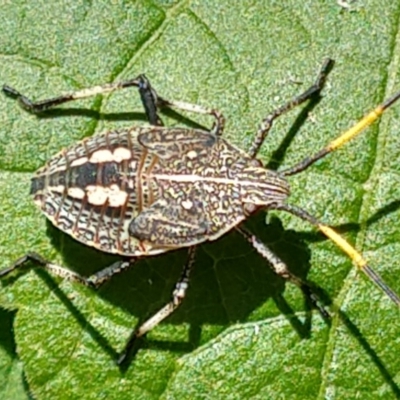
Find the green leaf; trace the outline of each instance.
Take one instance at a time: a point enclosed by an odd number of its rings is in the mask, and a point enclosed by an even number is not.
[[[15,344],[12,332],[12,326],[14,313],[3,310],[0,310],[0,318],[2,329],[0,333],[0,372],[1,370],[0,379],[0,388],[1,398],[7,399],[24,400],[29,398],[25,391],[22,364],[15,356]]]
[[[198,398],[261,399],[394,399],[400,397],[400,328],[398,308],[367,279],[357,274],[349,259],[340,250],[302,221],[281,213],[254,216],[247,225],[277,253],[295,274],[318,285],[333,316],[330,325],[309,309],[297,287],[283,282],[236,232],[200,247],[186,300],[177,312],[148,334],[128,368],[121,371],[114,363],[136,322],[149,316],[168,301],[187,253],[183,250],[149,258],[96,291],[55,278],[42,271],[31,270],[4,280],[0,286],[1,324],[1,399],[23,399],[31,395],[36,399],[175,399]],[[247,150],[259,124],[267,114],[312,84],[325,57],[337,60],[319,103],[310,108],[307,120],[302,107],[277,121],[259,156],[267,164],[274,167],[292,166],[328,143],[370,109],[399,89],[399,2],[372,0],[352,3],[352,10],[342,8],[338,2],[321,0],[253,2],[160,0],[151,2],[15,1],[0,5],[0,79],[36,100],[98,84],[126,79],[145,73],[162,97],[201,104],[221,110],[227,118],[225,138]],[[145,123],[138,95],[134,89],[69,104],[41,118],[28,114],[9,98],[0,98],[0,193],[1,203],[0,268],[4,268],[31,249],[86,276],[110,264],[116,259],[79,244],[47,223],[29,197],[30,175],[63,147],[106,129]],[[363,135],[290,181],[293,190],[291,201],[336,228],[368,258],[372,267],[399,293],[400,210],[400,141],[398,133],[400,110],[398,103]],[[168,114],[163,120],[169,126],[186,123]],[[203,126],[211,126],[209,118],[186,115]]]

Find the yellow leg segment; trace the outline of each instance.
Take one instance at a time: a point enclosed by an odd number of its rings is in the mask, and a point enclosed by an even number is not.
[[[352,246],[341,236],[331,228],[323,224],[319,223],[317,225],[318,229],[326,235],[330,239],[349,256],[356,266],[370,278],[373,283],[377,286],[398,306],[400,306],[400,299],[398,295],[384,283],[383,279],[370,267],[368,266],[367,262],[359,252]]]
[[[385,109],[381,106],[378,106],[377,108],[369,113],[365,116],[355,125],[349,129],[329,144],[325,149],[329,152],[335,150],[343,145],[359,134],[367,127],[377,120],[383,113]]]
[[[400,298],[367,263],[367,262],[359,252],[340,235],[328,226],[320,222],[313,216],[302,209],[292,205],[286,204],[279,204],[270,208],[272,209],[285,211],[302,219],[310,223],[317,228],[327,237],[335,243],[342,251],[348,255],[357,267],[360,270],[378,287],[400,308]]]
[[[296,165],[280,172],[284,176],[291,176],[303,171],[314,163],[333,151],[339,148],[359,134],[378,119],[379,119],[386,109],[400,99],[400,91],[394,95],[366,115],[357,123],[334,140],[325,147],[310,157],[308,157]]]
[[[367,264],[366,260],[362,256],[362,255],[355,250],[347,241],[330,227],[322,224],[318,224],[318,229],[322,232],[330,239],[349,256],[359,269],[363,270],[363,269]]]
[[[362,118],[356,125],[349,129],[329,144],[326,148],[329,152],[335,150],[343,145],[356,136],[378,119],[379,119],[386,109],[390,107],[395,102],[400,99],[400,90],[390,98],[383,103],[378,106],[373,110]]]

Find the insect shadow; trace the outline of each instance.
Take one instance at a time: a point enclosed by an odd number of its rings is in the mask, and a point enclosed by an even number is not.
[[[266,313],[262,311],[262,319],[282,314],[286,316],[300,337],[305,338],[310,337],[311,319],[311,303],[305,298],[306,319],[302,322],[296,315],[296,311],[304,311],[304,308],[295,309],[284,299],[285,281],[276,275],[240,234],[233,231],[217,241],[199,245],[189,291],[181,307],[164,323],[179,325],[185,324],[189,326],[188,339],[185,343],[167,342],[148,339],[142,340],[141,346],[187,352],[198,346],[202,342],[201,335],[202,326],[207,325],[223,327],[248,320],[253,313],[271,298],[277,307],[267,307]],[[186,258],[185,249],[141,260],[129,270],[116,276],[97,291],[98,295],[133,315],[139,320],[143,320],[168,301]],[[290,270],[298,276],[305,279],[310,267],[310,250],[296,232],[285,230],[277,217],[271,218],[269,224],[265,225],[265,213],[260,213],[246,224],[286,262]],[[81,244],[48,223],[48,233],[52,240],[52,244],[63,256],[64,264],[73,270],[87,276],[108,265],[119,257],[109,256]],[[88,323],[68,299],[62,299],[69,309],[86,329]],[[91,333],[111,355],[115,353],[93,329]],[[323,294],[325,302],[330,303],[328,296]],[[149,336],[158,336],[152,332]],[[56,289],[53,282],[52,291]]]
[[[129,112],[107,113],[98,111],[95,109],[85,109],[73,107],[66,108],[57,108],[45,110],[35,116],[41,119],[56,119],[62,117],[71,117],[73,116],[90,118],[99,121],[103,120],[106,121],[129,121],[141,122],[145,123],[147,120],[143,112]],[[159,111],[161,114],[168,117],[189,128],[200,129],[207,131],[209,130],[209,128],[193,120],[170,108],[166,108]],[[100,102],[96,100],[94,107],[96,108],[100,106]]]
[[[309,337],[311,328],[311,306],[307,300],[304,306],[292,307],[285,299],[285,281],[274,273],[265,262],[240,235],[233,231],[217,241],[200,245],[188,295],[180,308],[162,324],[188,325],[187,341],[177,342],[154,339],[156,332],[151,332],[150,337],[140,340],[140,348],[160,349],[180,353],[187,353],[202,344],[202,326],[217,325],[212,335],[207,334],[207,341],[230,325],[251,320],[259,320],[284,314],[302,340]],[[186,258],[186,250],[178,250],[169,253],[144,259],[127,271],[116,276],[96,293],[107,301],[125,310],[139,320],[145,319],[170,299],[172,289],[181,271],[181,266]],[[327,240],[322,234],[310,231],[301,232],[284,229],[279,218],[271,217],[268,224],[265,223],[265,213],[260,213],[248,221],[247,226],[286,262],[291,272],[305,280],[310,270],[310,250],[308,244]],[[60,251],[68,267],[84,275],[89,275],[119,258],[110,256],[78,243],[67,235],[48,223],[48,230],[54,246]],[[42,277],[80,324],[112,359],[116,359],[119,353],[98,330],[88,322],[84,315],[80,312],[46,272],[40,271]],[[374,364],[395,395],[400,399],[400,389],[378,354],[345,312],[337,310],[338,316]],[[373,223],[400,208],[400,201],[394,201],[381,209],[368,219],[367,224]],[[349,223],[334,227],[339,232],[356,233],[360,228],[359,223]],[[327,306],[331,303],[330,295],[316,286],[317,293]],[[295,315],[301,310],[306,317],[301,320]],[[277,309],[264,306],[271,300]]]

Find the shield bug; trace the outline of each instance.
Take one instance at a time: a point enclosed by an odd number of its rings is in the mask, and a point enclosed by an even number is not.
[[[3,93],[17,100],[25,110],[37,114],[63,103],[130,87],[137,87],[150,125],[105,132],[85,139],[63,150],[50,159],[32,178],[31,193],[36,204],[54,225],[80,242],[106,252],[121,255],[121,260],[89,277],[84,277],[63,267],[53,264],[36,253],[28,253],[0,273],[2,278],[30,262],[56,275],[96,288],[116,274],[132,266],[138,259],[184,247],[188,249],[188,259],[173,292],[171,301],[133,331],[118,361],[123,361],[137,338],[144,335],[173,312],[184,299],[195,258],[195,246],[203,242],[215,240],[234,228],[245,237],[278,275],[292,282],[308,294],[317,308],[326,315],[309,283],[293,275],[282,261],[263,242],[240,224],[259,209],[286,211],[310,223],[340,247],[365,274],[399,307],[400,299],[370,267],[360,253],[332,229],[304,210],[287,203],[290,192],[287,177],[300,173],[317,161],[346,143],[379,118],[382,113],[400,98],[400,91],[378,106],[351,128],[318,152],[289,169],[274,171],[266,169],[256,157],[275,119],[319,93],[334,62],[328,58],[324,63],[315,83],[304,92],[273,112],[263,120],[247,153],[235,147],[222,137],[225,119],[219,111],[188,103],[167,100],[159,96],[144,75],[128,81],[93,87],[43,101],[33,102],[13,88],[3,85]],[[157,111],[164,107],[213,116],[215,121],[211,130],[164,127]]]

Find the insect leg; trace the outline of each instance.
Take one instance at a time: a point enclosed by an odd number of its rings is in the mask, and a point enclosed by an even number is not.
[[[225,123],[225,117],[218,111],[213,109],[209,109],[195,104],[178,101],[173,101],[167,100],[159,96],[148,80],[144,75],[140,75],[137,79],[140,85],[138,85],[142,103],[149,121],[153,125],[164,125],[157,113],[157,108],[167,107],[190,112],[212,116],[216,119],[211,132],[217,135],[221,135],[223,131]]]
[[[304,210],[294,206],[286,204],[280,204],[270,208],[288,212],[312,224],[339,247],[343,252],[347,254],[359,270],[366,274],[371,281],[377,286],[398,306],[400,306],[400,298],[367,263],[367,262],[359,252],[342,237],[331,228],[317,220],[316,218],[309,214]]]
[[[217,135],[222,134],[225,122],[225,118],[219,111],[202,107],[194,104],[177,101],[169,101],[159,97],[157,93],[152,87],[148,79],[143,74],[133,79],[125,81],[100,85],[72,92],[56,97],[35,102],[30,99],[15,89],[7,85],[3,85],[2,90],[5,95],[18,100],[19,104],[27,111],[36,114],[65,103],[76,100],[91,97],[97,95],[110,93],[114,91],[132,87],[138,87],[142,102],[149,122],[153,125],[163,125],[157,113],[157,107],[169,107],[200,114],[210,115],[214,117],[216,121],[211,131]]]
[[[26,110],[32,113],[39,113],[59,105],[72,101],[90,97],[102,94],[106,94],[114,91],[132,87],[138,87],[143,105],[150,124],[155,125],[163,125],[162,122],[157,113],[157,105],[158,97],[156,93],[152,88],[147,78],[143,75],[139,75],[138,77],[130,80],[114,83],[99,85],[72,92],[56,97],[35,102],[34,102],[13,88],[5,84],[2,89],[3,93],[12,98],[17,99],[21,106]]]
[[[151,125],[160,126],[164,125],[161,119],[158,114],[159,98],[156,92],[152,87],[149,81],[144,75],[141,75],[137,78],[139,82],[139,92],[144,109],[149,122]]]
[[[291,282],[300,288],[302,291],[311,301],[324,318],[329,318],[329,314],[322,305],[317,295],[314,293],[310,284],[291,273],[284,262],[253,234],[243,227],[236,227],[236,230],[243,235],[246,239],[264,259],[266,259],[273,270],[277,275]]]
[[[142,75],[138,77],[127,81],[100,85],[72,92],[56,97],[35,102],[34,102],[13,88],[7,85],[3,85],[2,90],[5,95],[18,100],[19,104],[26,110],[35,114],[65,103],[76,100],[90,97],[101,94],[106,94],[118,90],[134,86],[140,87]]]
[[[122,271],[132,266],[137,259],[133,259],[129,261],[118,261],[98,272],[88,277],[84,277],[79,274],[61,266],[51,263],[38,254],[33,252],[30,252],[16,261],[9,267],[0,271],[0,279],[10,274],[16,270],[25,267],[28,262],[31,262],[48,271],[53,275],[67,279],[74,282],[77,282],[86,286],[97,288],[110,279],[113,275]]]
[[[144,335],[158,325],[162,321],[174,312],[180,305],[185,297],[189,283],[190,273],[193,267],[195,259],[195,246],[189,248],[188,253],[188,259],[183,269],[180,277],[173,292],[171,301],[168,303],[147,320],[139,325],[132,333],[125,347],[118,360],[118,364],[122,364],[130,354],[136,340]]]
[[[225,118],[221,112],[215,109],[211,109],[200,106],[195,104],[178,101],[170,101],[159,97],[158,99],[159,103],[158,103],[160,107],[167,107],[174,108],[179,110],[191,112],[199,114],[208,115],[212,116],[216,119],[210,132],[218,136],[222,135],[224,129],[225,123]]]
[[[291,168],[281,171],[281,175],[287,176],[294,175],[305,170],[314,163],[324,157],[328,154],[336,150],[352,139],[363,131],[374,122],[381,117],[384,111],[394,104],[398,100],[400,99],[400,91],[392,96],[366,115],[357,123],[338,137],[325,147],[310,157],[308,157]]]
[[[327,75],[333,67],[334,61],[331,59],[326,59],[323,64],[319,74],[314,84],[301,94],[288,102],[274,111],[263,120],[256,134],[248,153],[253,158],[257,155],[265,139],[273,124],[274,120],[283,114],[288,112],[297,106],[308,100],[319,93],[324,86]]]

